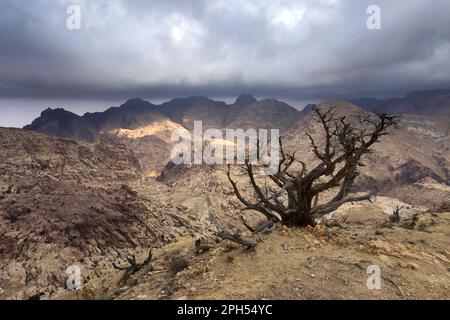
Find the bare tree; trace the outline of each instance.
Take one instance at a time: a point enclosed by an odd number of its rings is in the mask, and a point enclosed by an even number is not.
[[[397,206],[395,207],[397,208],[393,209],[393,213],[389,216],[389,220],[394,223],[396,223],[400,222],[401,218],[400,213],[401,210],[405,208],[405,206]]]
[[[386,113],[375,113],[359,117],[353,122],[344,117],[338,117],[333,106],[325,112],[315,107],[314,112],[324,132],[324,141],[322,145],[317,144],[312,135],[306,134],[310,141],[313,153],[320,163],[309,171],[305,163],[297,160],[295,154],[288,154],[284,149],[280,138],[280,150],[281,160],[276,173],[268,176],[271,182],[271,186],[261,186],[255,177],[254,166],[248,160],[244,166],[245,170],[255,194],[255,200],[251,201],[244,197],[231,175],[231,167],[228,166],[228,178],[239,201],[246,207],[242,210],[255,210],[266,216],[269,222],[264,229],[257,231],[253,230],[253,236],[250,243],[238,235],[233,235],[221,232],[220,237],[251,246],[260,239],[258,234],[279,223],[289,226],[316,226],[315,219],[321,217],[334,211],[346,203],[370,200],[374,193],[359,195],[352,194],[352,187],[358,174],[358,167],[362,165],[361,160],[364,155],[370,152],[373,145],[390,132],[389,128],[397,128],[398,122],[397,117]],[[336,190],[336,194],[331,200],[319,204],[319,198],[322,193],[329,190]],[[297,161],[300,165],[298,170],[293,170],[294,165]]]
[[[125,257],[128,264],[127,266],[120,266],[113,263],[113,267],[118,270],[126,272],[124,274],[120,281],[120,283],[124,283],[128,280],[130,276],[136,273],[151,263],[153,257],[152,250],[150,249],[147,257],[142,263],[138,263],[136,259],[135,255]],[[153,269],[153,267],[150,268]]]

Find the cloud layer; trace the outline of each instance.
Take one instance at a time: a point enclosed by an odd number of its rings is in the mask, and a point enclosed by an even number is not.
[[[396,1],[382,0],[307,0],[303,1],[249,0],[224,0],[206,1],[184,0],[168,1],[128,0],[40,0],[30,1],[0,0],[0,97],[7,98],[19,97],[66,98],[74,99],[128,97],[161,97],[191,95],[232,96],[245,91],[264,96],[274,96],[292,99],[306,99],[332,95],[354,96],[399,94],[410,90],[445,87],[450,87],[450,1],[444,0],[427,1],[423,0]],[[66,29],[67,7],[71,4],[80,4],[82,23],[80,31]],[[375,4],[381,8],[382,30],[367,30],[367,6]]]

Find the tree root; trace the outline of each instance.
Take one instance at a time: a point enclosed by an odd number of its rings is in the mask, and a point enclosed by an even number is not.
[[[244,246],[248,249],[254,249],[262,239],[262,235],[273,232],[279,224],[279,221],[270,220],[255,228],[252,237],[248,238],[242,236],[238,234],[233,234],[223,231],[218,233],[218,237],[222,240],[229,240]]]

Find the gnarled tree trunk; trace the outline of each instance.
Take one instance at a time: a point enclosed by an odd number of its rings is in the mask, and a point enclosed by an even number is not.
[[[315,226],[315,219],[319,218],[334,211],[346,203],[370,200],[374,193],[359,195],[351,195],[351,189],[358,174],[358,166],[362,165],[360,161],[363,155],[371,152],[371,148],[383,136],[389,133],[391,127],[397,128],[397,117],[384,113],[377,113],[358,118],[358,122],[355,126],[344,117],[337,118],[333,107],[324,112],[317,108],[314,111],[325,133],[325,140],[321,149],[312,136],[307,134],[314,154],[321,162],[309,172],[305,163],[297,160],[295,154],[288,154],[284,151],[281,138],[279,142],[281,158],[277,172],[268,176],[271,181],[271,186],[259,186],[254,173],[254,166],[248,160],[244,166],[256,198],[252,201],[245,198],[241,193],[236,183],[231,177],[231,166],[228,167],[228,178],[238,199],[245,206],[243,210],[252,210],[260,212],[270,221],[274,221],[289,226]],[[319,204],[320,193],[338,188],[336,195],[328,202]],[[296,161],[301,165],[301,169],[294,172],[291,168]],[[259,239],[254,231],[253,239]],[[235,240],[239,237],[235,235],[233,239]]]

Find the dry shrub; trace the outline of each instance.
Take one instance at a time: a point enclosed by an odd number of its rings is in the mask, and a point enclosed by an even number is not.
[[[189,267],[189,261],[185,258],[175,257],[170,261],[169,265],[169,269],[171,273],[176,274],[184,270]]]

